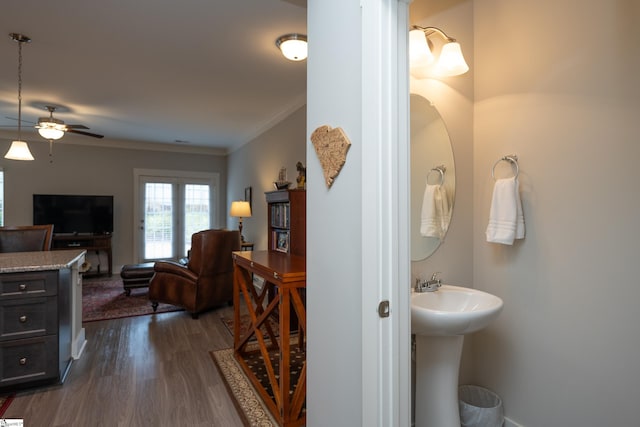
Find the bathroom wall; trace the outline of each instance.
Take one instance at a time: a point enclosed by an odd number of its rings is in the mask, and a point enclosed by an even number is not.
[[[277,180],[280,167],[286,167],[288,180],[292,182],[291,188],[295,188],[297,175],[296,164],[299,160],[306,165],[306,106],[302,106],[272,128],[257,137],[239,149],[230,153],[228,157],[227,196],[225,217],[229,228],[237,229],[239,219],[228,217],[229,208],[232,200],[244,200],[244,189],[252,186],[252,218],[243,219],[243,235],[246,240],[254,243],[254,250],[267,250],[267,207],[264,192],[274,190],[273,181]]]
[[[502,397],[507,418],[524,426],[637,426],[640,397],[640,284],[640,228],[637,223],[640,206],[640,145],[637,140],[640,133],[640,30],[637,24],[640,8],[639,1],[552,1],[476,0],[474,6],[475,66],[473,276],[474,287],[496,294],[505,300],[505,309],[493,325],[473,338],[473,381],[494,390]],[[509,153],[520,156],[520,184],[526,224],[526,238],[510,247],[487,243],[484,237],[493,183],[490,173],[494,161]]]
[[[431,101],[438,110],[444,121],[450,137],[454,155],[456,182],[455,203],[451,225],[444,241],[434,254],[423,261],[412,263],[412,284],[416,277],[427,278],[435,272],[441,272],[442,279],[449,284],[464,286],[472,286],[473,280],[473,91],[474,62],[473,40],[473,0],[415,0],[410,6],[410,25],[435,26],[442,29],[448,35],[457,39],[460,43],[466,60],[471,71],[463,75],[438,80],[432,79],[410,79],[410,92],[420,94]],[[469,376],[470,363],[466,363],[471,345],[465,345],[459,381],[466,383]]]

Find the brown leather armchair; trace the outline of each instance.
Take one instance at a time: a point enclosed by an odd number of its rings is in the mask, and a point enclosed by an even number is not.
[[[53,223],[46,225],[21,226],[7,227],[0,227],[0,253],[41,251],[48,251],[51,249],[53,233]]]
[[[160,302],[166,303],[183,307],[196,319],[199,313],[213,307],[227,303],[232,303],[233,297],[233,268],[232,251],[239,251],[241,247],[240,233],[236,230],[205,230],[193,234],[189,259],[186,266],[176,262],[168,261],[156,262],[154,268],[154,274],[149,284],[149,298],[155,311]]]

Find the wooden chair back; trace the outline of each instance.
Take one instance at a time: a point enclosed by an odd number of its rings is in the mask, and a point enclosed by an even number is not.
[[[53,231],[53,224],[45,225],[22,226],[4,227],[0,227],[0,253],[19,252],[44,251],[49,251],[52,245]]]

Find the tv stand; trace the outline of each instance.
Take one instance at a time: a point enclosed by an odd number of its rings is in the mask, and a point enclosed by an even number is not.
[[[98,256],[101,251],[106,252],[108,261],[108,275],[112,276],[112,253],[111,234],[101,234],[97,235],[87,234],[62,234],[56,235],[54,234],[52,242],[52,250],[84,249],[88,252],[93,250]],[[102,275],[100,263],[99,263],[95,272],[88,271],[85,275]]]

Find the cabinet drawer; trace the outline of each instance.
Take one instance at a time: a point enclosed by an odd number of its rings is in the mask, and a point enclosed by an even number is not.
[[[58,271],[38,271],[36,272],[12,273],[0,274],[0,298],[12,298],[24,296],[41,296],[56,295],[57,291],[57,287]]]
[[[55,296],[52,297],[34,298],[27,298],[4,300],[0,305],[0,341],[33,337],[51,334],[56,334],[58,325],[57,319],[57,300]]]
[[[51,379],[55,379],[59,376],[58,369],[58,358],[57,335],[43,337],[11,341],[0,343],[0,389],[9,386]]]

